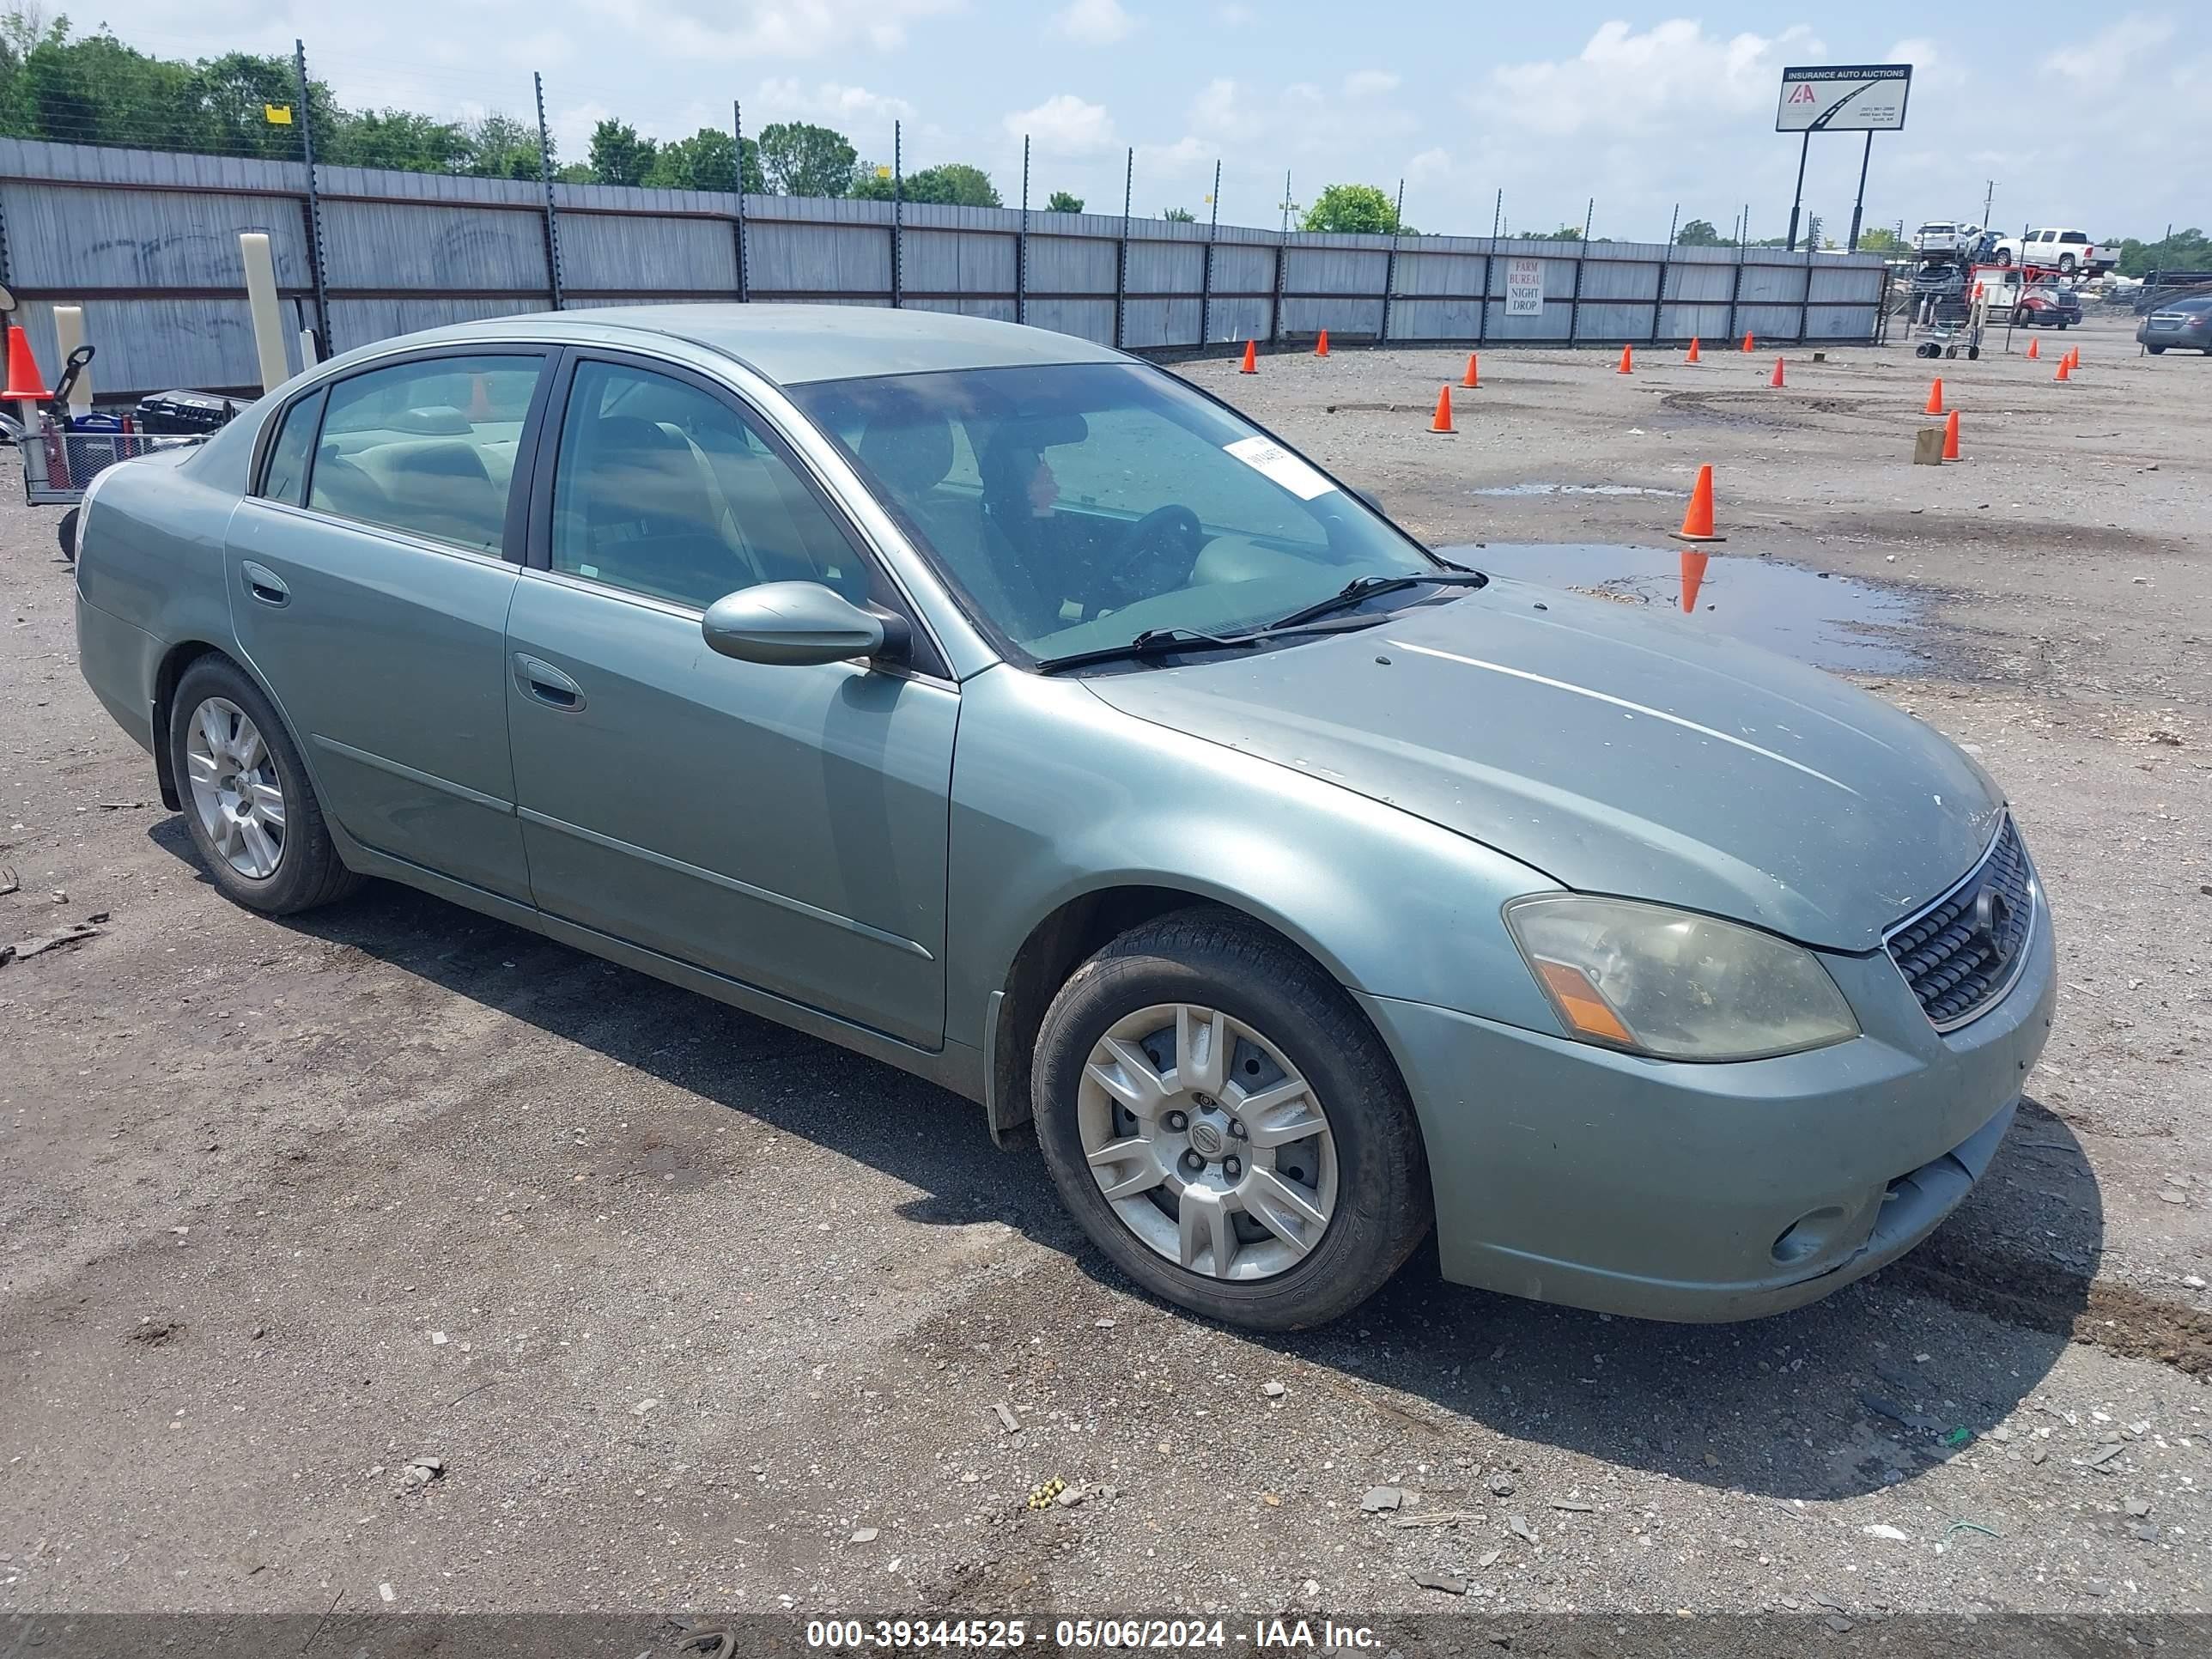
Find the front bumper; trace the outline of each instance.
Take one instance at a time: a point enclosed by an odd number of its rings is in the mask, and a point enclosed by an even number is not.
[[[1436,1198],[1441,1263],[1449,1279],[1528,1297],[1635,1316],[1700,1322],[1762,1316],[1811,1303],[1905,1254],[1942,1222],[1987,1168],[2049,1034],[2057,986],[2049,910],[2039,896],[2027,963],[2013,990],[1992,1010],[1948,1036],[1936,1032],[1887,955],[1824,958],[1863,1023],[1860,1038],[1808,1053],[1749,1062],[1703,1065],[1646,1060],[1426,1005],[1362,995],[1360,1000],[1398,1060],[1422,1124]]]

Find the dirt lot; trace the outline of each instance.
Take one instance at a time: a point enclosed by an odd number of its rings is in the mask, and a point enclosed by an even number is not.
[[[2212,1079],[2212,362],[2141,357],[2118,323],[2096,322],[2074,385],[2018,356],[1941,365],[1965,422],[1962,465],[1907,465],[1930,368],[1900,347],[1791,356],[1786,390],[1766,386],[1772,356],[1649,354],[1631,377],[1596,354],[1486,352],[1452,438],[1423,430],[1462,352],[1350,352],[1188,368],[1384,501],[1431,542],[1665,544],[1695,465],[1717,465],[1723,526],[1698,625],[1726,626],[1748,561],[1786,562],[1904,595],[1881,638],[1910,669],[1861,678],[1976,750],[2011,793],[2055,902],[2066,988],[2055,1041],[1992,1176],[1929,1246],[1814,1309],[1735,1328],[1649,1327],[1462,1291],[1417,1261],[1353,1323],[1285,1342],[1218,1331],[1136,1297],[1075,1240],[1034,1153],[993,1152],[976,1109],[890,1071],[457,909],[386,886],[290,926],[226,904],[198,875],[143,757],[104,718],[79,679],[52,513],[0,508],[0,855],[21,887],[0,901],[0,942],[107,914],[97,938],[0,967],[0,1609],[540,1609],[878,1611],[1780,1609],[1856,1620],[1917,1610],[2210,1611],[2212,1156],[2203,1127]],[[1638,485],[1662,495],[1474,494],[1522,483]],[[1056,1476],[1089,1492],[1080,1505],[1027,1509],[1030,1489]],[[1419,1494],[1364,1513],[1376,1486]]]

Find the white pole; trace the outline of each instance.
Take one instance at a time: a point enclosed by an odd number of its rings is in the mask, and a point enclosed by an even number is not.
[[[52,313],[63,370],[72,353],[84,343],[83,313],[81,306],[57,305]],[[88,363],[74,382],[69,400],[69,411],[75,417],[91,413],[94,395],[90,367]]]
[[[266,233],[240,232],[240,240],[263,391],[269,392],[289,378],[271,246]]]
[[[304,328],[300,331],[299,340],[302,369],[314,366],[318,361],[318,342],[313,330]]]

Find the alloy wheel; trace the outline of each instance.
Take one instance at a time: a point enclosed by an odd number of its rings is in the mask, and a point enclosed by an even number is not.
[[[209,697],[194,708],[185,744],[190,787],[201,826],[216,851],[238,873],[255,880],[274,876],[283,855],[287,806],[272,753],[255,724],[238,705],[222,697]]]
[[[1084,1155],[1101,1192],[1127,1229],[1157,1254],[1195,1273],[1222,1279],[1257,1280],[1288,1272],[1313,1252],[1330,1224],[1337,1200],[1339,1169],[1334,1141],[1322,1099],[1276,1045],[1260,1031],[1218,1010],[1180,1002],[1149,1006],[1122,1017],[1096,1042],[1085,1066],[1076,1113]]]

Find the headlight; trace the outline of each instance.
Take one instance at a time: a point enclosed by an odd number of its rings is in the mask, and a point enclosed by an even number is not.
[[[1802,1051],[1853,1037],[1859,1029],[1853,1013],[1826,970],[1809,951],[1755,929],[1656,904],[1613,898],[1538,895],[1510,903],[1503,913],[1516,942],[1568,1030],[1580,1040],[1661,1058],[1706,1061],[1741,1060]]]

